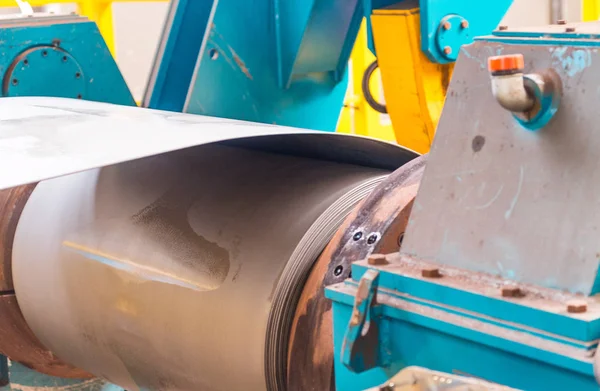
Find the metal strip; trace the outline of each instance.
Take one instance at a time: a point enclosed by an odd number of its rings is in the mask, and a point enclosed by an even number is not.
[[[24,98],[3,98],[0,102],[0,166],[5,168],[0,176],[0,189],[8,188],[95,168],[199,145],[225,141],[242,146],[322,159],[389,169],[395,169],[416,156],[416,153],[393,144],[352,135],[331,134],[270,125],[154,110],[69,99],[28,97]]]

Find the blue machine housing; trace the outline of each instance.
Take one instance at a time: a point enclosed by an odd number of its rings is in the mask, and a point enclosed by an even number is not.
[[[594,379],[593,356],[600,333],[600,305],[581,316],[566,313],[563,303],[564,297],[550,290],[536,289],[540,299],[535,302],[511,301],[493,295],[505,284],[503,279],[465,272],[447,267],[443,267],[444,278],[432,282],[420,276],[420,270],[431,265],[395,254],[390,257],[391,266],[373,267],[364,262],[358,262],[352,265],[352,279],[327,289],[326,296],[333,301],[336,387],[340,390],[361,390],[381,384],[405,367],[416,365],[443,372],[474,377],[524,390],[598,390],[598,385]],[[370,279],[375,302],[367,309],[369,322],[367,334],[352,333],[352,319],[357,309],[359,285]],[[364,322],[355,326],[364,329]]]
[[[95,23],[75,15],[65,16],[40,16],[33,18],[18,16],[14,19],[7,19],[0,21],[0,41],[3,42],[0,59],[0,74],[2,78],[2,96],[46,96],[75,98],[126,105],[135,105],[135,102]]]
[[[597,207],[598,134],[593,130],[600,117],[598,106],[600,22],[495,32],[461,49],[438,129],[399,253],[388,255],[386,264],[377,267],[361,260],[352,265],[352,279],[327,288],[326,294],[333,302],[334,340],[336,387],[341,390],[359,390],[379,385],[407,366],[418,366],[441,372],[470,376],[518,389],[535,391],[564,390],[597,391],[600,357],[596,357],[600,326],[598,227],[600,218]],[[553,73],[560,81],[555,91],[562,99],[551,117],[534,132],[497,103],[492,93],[487,61],[490,56],[519,53],[525,57],[525,75]]]

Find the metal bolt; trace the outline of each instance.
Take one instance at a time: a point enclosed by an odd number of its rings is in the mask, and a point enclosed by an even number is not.
[[[502,296],[505,297],[520,297],[524,296],[523,292],[522,291],[518,286],[510,285],[511,286],[506,286],[502,287],[501,292]]]
[[[371,245],[375,243],[378,239],[378,234],[374,233],[373,233],[371,234],[370,234],[367,240],[367,244]]]
[[[570,313],[585,313],[587,310],[587,302],[583,300],[572,300],[567,302],[567,312]]]
[[[344,269],[342,265],[338,265],[334,270],[334,274],[336,277],[341,275]]]
[[[385,255],[381,254],[371,254],[368,258],[368,264],[371,265],[387,265],[389,262],[387,260]]]
[[[451,47],[447,46],[445,46],[443,50],[444,54],[448,55],[451,54],[452,50]]]
[[[502,25],[498,27],[498,30],[503,31],[508,30],[508,26],[504,25]]]
[[[18,79],[14,78],[16,79],[12,79],[12,84],[16,86],[18,83]]]
[[[421,270],[421,273],[422,277],[427,278],[441,278],[442,276],[440,272],[439,268],[432,267],[430,268],[426,268]]]
[[[461,28],[465,29],[469,27],[469,22],[466,20],[462,20],[461,23]]]
[[[574,32],[576,31],[575,27],[568,27],[564,30],[567,32]]]
[[[567,21],[563,19],[559,19],[557,22],[558,25],[564,25],[568,22]]]
[[[361,239],[363,234],[359,231],[360,232],[356,232],[353,236],[353,240],[356,241],[360,240]]]
[[[444,30],[449,30],[451,27],[451,23],[447,21],[445,22],[444,22],[442,26]]]

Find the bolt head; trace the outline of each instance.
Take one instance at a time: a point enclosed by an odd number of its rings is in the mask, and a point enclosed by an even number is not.
[[[444,54],[448,55],[451,54],[452,50],[451,47],[447,46],[445,46],[443,50]]]
[[[440,272],[439,268],[432,267],[430,268],[426,268],[421,270],[421,273],[422,277],[427,278],[440,278],[443,276]]]
[[[508,30],[508,26],[504,25],[502,25],[498,27],[498,30],[503,31]]]
[[[501,288],[501,293],[503,297],[511,297],[513,298],[520,297],[524,296],[524,292],[517,286],[513,285],[508,285]]]
[[[442,26],[444,30],[449,30],[451,27],[451,23],[447,21],[443,23]]]
[[[383,254],[371,254],[368,258],[368,264],[371,265],[377,265],[381,266],[382,265],[386,265],[389,263],[386,258],[387,257]]]
[[[469,27],[469,23],[466,19],[461,21],[461,28],[465,29]]]
[[[585,313],[587,310],[587,302],[584,300],[572,300],[567,302],[567,312],[570,313]]]

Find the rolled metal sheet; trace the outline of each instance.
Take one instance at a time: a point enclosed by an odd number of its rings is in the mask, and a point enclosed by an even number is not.
[[[64,176],[39,183],[26,204],[18,224],[13,247],[13,278],[19,305],[29,326],[42,343],[62,359],[127,389],[182,390],[282,389],[289,327],[301,287],[316,257],[352,207],[386,176],[387,170],[221,145],[207,145]]]
[[[8,188],[99,167],[195,146],[218,142],[225,142],[283,153],[389,169],[394,169],[417,155],[413,152],[395,145],[367,138],[341,134],[317,132],[265,124],[261,124],[202,116],[145,109],[63,98],[18,97],[0,99],[0,167],[4,167],[0,176],[0,189]]]

